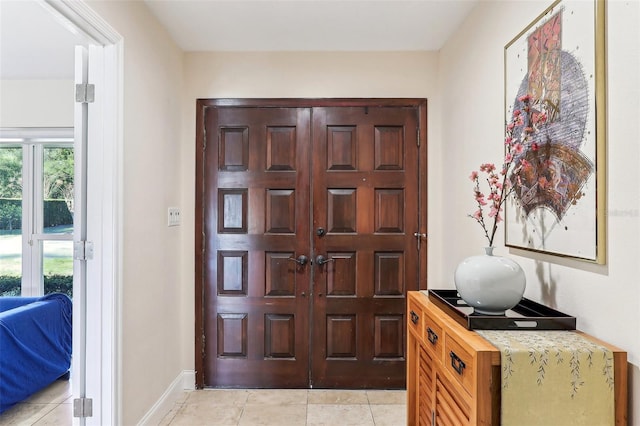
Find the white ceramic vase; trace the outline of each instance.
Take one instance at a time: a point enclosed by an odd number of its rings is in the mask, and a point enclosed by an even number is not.
[[[505,315],[505,311],[515,307],[521,300],[525,290],[526,282],[524,271],[516,262],[508,258],[493,255],[493,247],[485,247],[486,255],[472,256],[465,259],[456,267],[454,278],[456,288],[461,298],[470,306],[474,308],[474,313],[485,315]]]

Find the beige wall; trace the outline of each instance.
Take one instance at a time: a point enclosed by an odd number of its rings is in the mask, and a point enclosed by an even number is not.
[[[141,1],[88,1],[89,5],[124,38],[123,184],[123,201],[122,340],[121,402],[122,425],[135,425],[159,399],[184,368],[180,347],[193,344],[193,328],[182,329],[185,305],[181,299],[183,288],[193,285],[181,276],[180,265],[183,250],[181,246],[182,234],[192,234],[194,230],[183,227],[167,227],[167,207],[180,205],[180,194],[185,190],[180,183],[182,67],[182,53]]]
[[[629,351],[631,424],[640,424],[640,286],[638,280],[640,273],[640,193],[636,184],[640,179],[640,133],[638,125],[640,89],[640,34],[638,28],[640,14],[638,2],[608,1],[608,75],[607,140],[608,146],[607,209],[608,227],[607,242],[608,260],[606,265],[600,266],[500,248],[496,250],[501,254],[508,254],[523,266],[528,280],[525,296],[577,316],[577,327]],[[474,210],[469,173],[482,162],[501,162],[503,146],[503,51],[505,44],[511,40],[551,3],[546,1],[522,2],[482,1],[455,35],[440,52],[439,86],[442,92],[442,139],[430,143],[442,145],[443,161],[448,169],[441,171],[440,179],[446,186],[430,186],[431,195],[439,199],[441,208],[430,208],[429,225],[432,241],[440,250],[431,250],[430,263],[432,274],[430,284],[452,286],[451,277],[456,266],[464,257],[475,254],[486,244],[479,226],[464,214]],[[434,229],[443,232],[433,241]],[[504,242],[501,226],[497,241]],[[430,183],[439,181],[430,173]]]
[[[248,53],[226,52],[208,53],[186,53],[185,64],[185,76],[188,94],[196,97],[315,98],[350,97],[424,97],[436,93],[437,54],[433,52],[378,52],[374,53],[334,52],[294,52]]]

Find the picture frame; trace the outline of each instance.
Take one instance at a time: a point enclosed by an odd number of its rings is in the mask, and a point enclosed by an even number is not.
[[[524,123],[512,133],[517,137],[530,132],[522,152],[517,154],[516,161],[523,166],[517,174],[507,177],[513,189],[505,205],[505,246],[600,264],[606,264],[606,222],[605,218],[606,198],[606,105],[605,0],[557,0],[504,47],[505,87],[505,122],[509,123],[524,106],[523,96],[530,95],[530,114],[544,114],[544,122]]]

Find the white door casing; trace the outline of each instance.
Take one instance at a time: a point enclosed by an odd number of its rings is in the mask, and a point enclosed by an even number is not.
[[[95,100],[89,104],[78,103],[75,110],[76,144],[76,155],[85,161],[77,162],[76,181],[79,201],[86,203],[86,209],[79,219],[74,242],[86,240],[93,244],[93,258],[74,262],[74,286],[73,393],[73,399],[92,398],[92,416],[84,418],[74,418],[73,425],[110,425],[121,424],[121,384],[120,309],[122,222],[122,73],[122,38],[99,16],[83,2],[70,0],[43,0],[52,13],[94,40],[87,49],[81,49],[76,58],[76,83],[87,82],[95,86]],[[76,303],[76,297],[81,298],[85,303]],[[75,275],[86,279],[76,281]]]

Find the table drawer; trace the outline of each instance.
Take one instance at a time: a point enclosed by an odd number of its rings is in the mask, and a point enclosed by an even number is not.
[[[455,340],[451,334],[446,335],[444,347],[445,351],[443,361],[446,371],[459,382],[470,395],[474,395],[473,388],[474,382],[474,378],[477,368],[474,357]]]
[[[423,311],[423,338],[425,346],[432,351],[434,355],[438,360],[442,360],[442,355],[444,343],[444,334],[442,326],[427,313],[427,311]]]
[[[423,313],[421,307],[421,305],[412,299],[409,299],[408,306],[408,316],[407,320],[408,328],[414,331],[418,335],[421,342],[424,341],[424,336],[422,324],[423,324]]]

